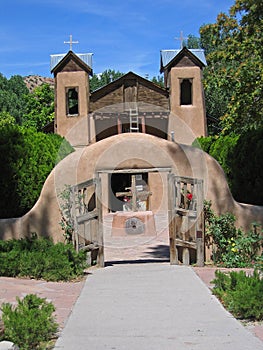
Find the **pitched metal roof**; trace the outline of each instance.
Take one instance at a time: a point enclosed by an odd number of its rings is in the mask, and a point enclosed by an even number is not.
[[[161,65],[162,67],[166,67],[182,50],[183,49],[174,49],[172,50],[161,50]],[[205,56],[204,51],[203,49],[187,49],[194,55],[206,66],[207,64]]]
[[[64,53],[62,54],[56,54],[50,55],[50,70],[52,71],[55,66],[56,68],[57,64],[69,53]],[[93,54],[91,53],[75,53],[76,57],[77,56],[86,64],[92,69],[92,58]]]

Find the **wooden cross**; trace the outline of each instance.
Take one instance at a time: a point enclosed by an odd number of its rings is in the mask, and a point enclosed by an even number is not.
[[[131,207],[132,211],[138,211],[137,202],[138,199],[143,198],[148,198],[152,193],[149,191],[137,191],[136,186],[136,175],[132,175],[132,180],[131,187],[128,187],[124,189],[129,190],[128,192],[118,192],[116,193],[116,197],[120,197],[127,196],[131,197]]]
[[[80,43],[77,41],[73,41],[72,39],[72,35],[70,35],[70,40],[68,41],[64,41],[64,44],[69,44],[70,46],[70,51],[72,51],[72,44],[76,44]]]
[[[183,47],[183,41],[188,39],[188,37],[183,37],[183,31],[180,32],[180,37],[175,37],[175,40],[179,40],[180,42],[180,49],[184,48]]]

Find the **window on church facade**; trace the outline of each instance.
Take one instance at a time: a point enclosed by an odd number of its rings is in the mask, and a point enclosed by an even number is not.
[[[191,105],[192,103],[192,83],[191,79],[184,79],[181,81],[180,88],[180,105]]]
[[[67,106],[66,104],[67,114],[68,116],[77,115],[79,114],[79,109],[78,92],[78,88],[76,87],[72,88],[67,88],[66,95],[66,100]]]

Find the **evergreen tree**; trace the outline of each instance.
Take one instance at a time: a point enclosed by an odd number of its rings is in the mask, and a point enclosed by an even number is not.
[[[40,194],[43,185],[47,177],[57,162],[73,151],[73,148],[63,138],[56,134],[45,134],[41,132],[36,132],[34,129],[21,127],[17,125],[6,125],[0,128],[0,165],[1,169],[0,176],[0,185],[1,189],[0,204],[0,218],[17,217],[23,215],[34,205]]]

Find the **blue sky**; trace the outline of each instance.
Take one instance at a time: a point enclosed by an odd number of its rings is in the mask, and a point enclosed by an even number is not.
[[[78,40],[79,44],[73,46],[73,51],[77,53],[93,52],[93,73],[99,73],[107,69],[114,69],[123,72],[133,71],[142,76],[157,76],[159,72],[160,50],[180,48],[180,42],[174,38],[179,37],[182,30],[185,36],[190,34],[198,36],[200,26],[207,23],[214,23],[218,13],[228,11],[234,0],[128,0],[10,0],[6,0],[1,4],[0,21],[0,73],[7,77],[18,74],[24,76],[34,74],[50,77],[50,54],[66,53],[70,47],[63,42],[69,40],[69,35],[73,34],[73,40]]]

